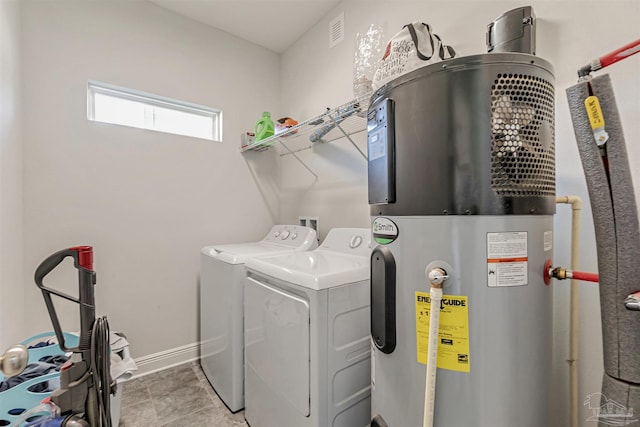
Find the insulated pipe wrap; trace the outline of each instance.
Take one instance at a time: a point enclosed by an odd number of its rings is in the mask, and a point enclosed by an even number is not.
[[[624,382],[640,384],[640,314],[625,309],[624,302],[625,297],[640,288],[640,261],[640,234],[636,205],[623,132],[609,75],[604,75],[585,82],[579,83],[567,89],[567,95],[577,142],[585,173],[592,208],[597,244],[598,266],[600,278],[600,294],[603,334],[605,380],[603,386],[607,384],[606,375]],[[610,173],[610,188],[601,156],[591,129],[584,102],[589,95],[589,84],[594,95],[598,97],[602,110],[609,139],[606,144]],[[640,412],[640,405],[636,401],[635,411]],[[617,401],[614,396],[606,396]]]
[[[636,384],[630,384],[626,382],[620,381],[605,374],[603,380],[602,393],[606,398],[607,400],[611,400],[622,406],[628,410],[633,408],[633,417],[630,417],[629,421],[631,421],[638,418],[638,408],[640,408],[640,385]],[[603,405],[607,403],[603,398],[600,404]],[[631,425],[632,421],[627,424]]]
[[[611,328],[616,322],[615,317],[615,293],[610,291],[615,288],[616,264],[615,247],[616,249],[615,225],[611,199],[606,174],[584,105],[584,100],[589,96],[588,85],[585,81],[567,89],[567,96],[577,143],[585,173],[594,222],[595,232],[597,240],[598,269],[600,276],[600,297],[603,331],[604,365],[605,372],[613,375],[617,375],[618,359],[618,332],[617,327]]]

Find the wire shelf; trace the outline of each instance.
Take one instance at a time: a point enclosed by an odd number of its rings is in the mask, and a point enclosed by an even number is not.
[[[366,95],[334,108],[308,120],[302,122],[280,133],[240,148],[243,151],[262,151],[279,143],[283,144],[287,151],[281,155],[288,155],[309,148],[316,143],[327,143],[362,132],[366,130],[366,118],[369,96]]]

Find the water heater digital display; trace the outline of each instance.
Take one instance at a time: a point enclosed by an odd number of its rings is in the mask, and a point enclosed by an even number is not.
[[[393,100],[387,98],[381,101],[369,110],[367,120],[368,138],[367,142],[368,150],[368,186],[369,204],[383,204],[394,203],[396,195],[395,188],[395,151],[394,108]]]

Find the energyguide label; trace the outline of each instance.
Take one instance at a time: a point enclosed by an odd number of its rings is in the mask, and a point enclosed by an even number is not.
[[[438,339],[438,349],[437,368],[461,372],[470,372],[469,341],[468,314],[468,298],[464,296],[457,296],[443,295],[439,309],[440,313]],[[415,292],[416,323],[417,355],[417,361],[422,364],[427,364],[427,359],[431,305],[431,300],[428,292]]]

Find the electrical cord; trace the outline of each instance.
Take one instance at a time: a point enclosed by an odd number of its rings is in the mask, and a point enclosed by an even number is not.
[[[91,358],[90,363],[93,380],[93,386],[89,392],[94,394],[94,402],[97,402],[98,415],[96,414],[98,425],[94,427],[111,427],[110,397],[112,389],[112,380],[110,374],[110,358],[109,327],[107,318],[104,316],[95,320],[92,327],[91,342]]]

